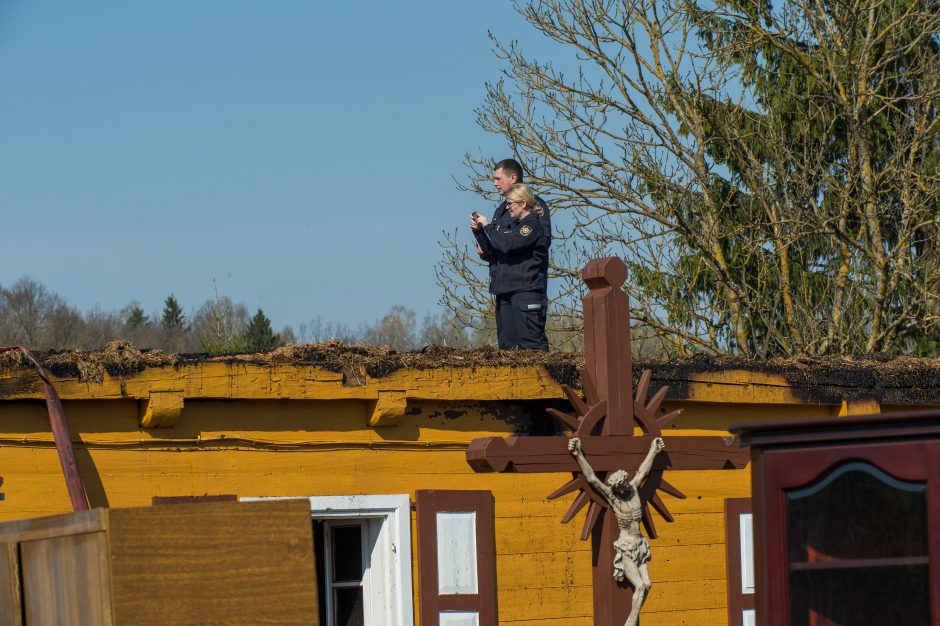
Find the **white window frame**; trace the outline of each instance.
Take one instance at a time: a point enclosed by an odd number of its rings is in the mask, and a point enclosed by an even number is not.
[[[242,497],[241,501],[296,499],[305,499],[310,502],[311,518],[319,520],[334,520],[363,518],[380,521],[380,524],[367,524],[376,531],[369,533],[369,540],[378,552],[371,565],[383,569],[382,575],[371,577],[372,584],[384,582],[384,589],[374,590],[370,601],[374,602],[377,590],[379,597],[384,596],[385,611],[389,617],[388,626],[414,626],[410,497],[406,494],[385,495],[312,496],[308,497]],[[384,565],[379,554],[386,557]]]
[[[322,556],[324,563],[323,572],[325,577],[317,582],[322,586],[328,624],[332,624],[335,610],[334,601],[334,590],[340,588],[363,588],[363,616],[366,624],[374,624],[373,605],[376,599],[371,594],[373,582],[371,578],[372,572],[384,569],[384,561],[373,564],[371,559],[375,541],[381,529],[382,518],[347,518],[324,520],[322,529],[324,552]],[[356,528],[359,532],[359,543],[361,551],[361,561],[362,575],[357,582],[336,582],[333,578],[335,565],[333,551],[332,529],[344,526]],[[381,605],[382,595],[377,603]]]

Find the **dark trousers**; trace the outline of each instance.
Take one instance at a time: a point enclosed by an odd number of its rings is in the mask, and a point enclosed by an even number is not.
[[[516,292],[496,296],[496,317],[498,345],[500,349],[524,348],[548,351],[548,341],[545,330],[547,311],[547,298],[542,292]]]

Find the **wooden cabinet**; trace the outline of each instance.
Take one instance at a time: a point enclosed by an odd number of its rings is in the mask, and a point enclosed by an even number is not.
[[[743,425],[731,428],[752,451],[752,477],[757,585],[757,624],[768,626],[795,626],[940,625],[940,410],[817,421],[794,421]]]
[[[96,509],[79,513],[0,524],[0,626],[133,626],[200,624],[253,625],[261,624],[318,625],[317,593],[310,513],[306,499],[263,502],[196,504],[120,509]]]

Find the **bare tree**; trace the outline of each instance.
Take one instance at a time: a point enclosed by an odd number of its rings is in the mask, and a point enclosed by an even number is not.
[[[298,327],[298,335],[300,340],[304,343],[322,343],[331,340],[337,340],[346,343],[356,343],[356,334],[344,323],[336,323],[325,320],[319,315],[307,322],[301,323]]]
[[[420,343],[426,346],[440,346],[456,348],[466,348],[470,346],[470,338],[467,333],[467,328],[452,312],[448,311],[437,315],[428,313],[422,321]]]
[[[89,350],[99,349],[110,341],[120,338],[125,338],[124,327],[119,315],[112,311],[105,311],[97,305],[84,315],[84,327],[79,342],[81,348]]]
[[[284,325],[279,333],[278,333],[281,338],[284,345],[289,345],[297,343],[298,339],[291,325]]]
[[[553,277],[560,290],[550,309],[560,333],[579,329],[580,268],[591,255],[617,254],[627,261],[635,317],[675,354],[703,351],[748,355],[853,353],[902,349],[906,341],[937,337],[938,303],[937,219],[940,200],[938,109],[940,70],[937,37],[940,15],[936,5],[918,0],[788,1],[774,5],[725,0],[708,3],[691,0],[536,0],[515,6],[530,25],[571,53],[553,63],[532,58],[516,43],[493,38],[496,54],[505,62],[504,79],[489,84],[478,121],[485,130],[501,135],[530,173],[528,179],[550,202],[557,225],[552,249]],[[484,268],[458,237],[447,235],[438,274],[446,305],[475,324],[489,315]],[[465,187],[486,196],[492,160],[468,155],[471,176]]]
[[[401,305],[394,305],[382,318],[373,325],[364,325],[360,335],[360,341],[381,345],[386,345],[397,350],[412,350],[417,347],[416,326],[416,317],[414,311]]]
[[[242,304],[236,304],[227,296],[220,295],[217,285],[214,285],[215,297],[206,301],[193,318],[191,334],[198,340],[203,350],[211,355],[228,354],[234,354],[240,352],[244,349],[244,332],[248,325],[249,315],[246,307]]]
[[[49,290],[41,283],[29,277],[23,277],[7,289],[0,290],[0,342],[22,344],[35,349],[65,349],[79,347],[83,322],[81,315],[57,294]]]

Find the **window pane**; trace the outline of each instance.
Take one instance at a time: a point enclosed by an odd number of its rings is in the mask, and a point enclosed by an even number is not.
[[[363,591],[361,587],[354,588],[342,588],[334,589],[334,626],[364,626],[363,600]]]
[[[810,487],[787,492],[786,509],[788,556],[790,563],[814,563],[840,559],[880,558],[926,556],[927,548],[925,484],[909,483],[894,478],[869,463],[857,461],[840,466]]]
[[[446,611],[439,614],[439,620],[440,626],[479,626],[479,616],[478,612],[468,612]]]
[[[930,624],[930,602],[928,584],[928,565],[803,570],[790,573],[791,626],[810,626],[821,624],[836,626],[908,626]]]
[[[741,553],[740,555],[741,565],[741,592],[747,594],[753,594],[755,591],[755,582],[753,544],[753,517],[751,513],[742,513],[739,517],[739,526]]]
[[[472,512],[465,513],[453,512],[439,512],[436,516],[437,533],[438,585],[440,594],[478,594],[476,532],[476,514]]]
[[[332,527],[332,553],[334,568],[333,582],[340,582],[361,581],[363,574],[361,528],[358,524],[353,526],[338,526]]]

